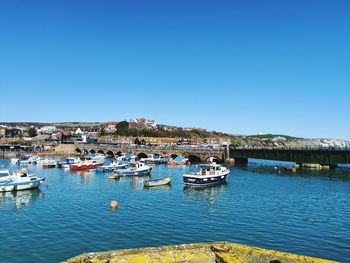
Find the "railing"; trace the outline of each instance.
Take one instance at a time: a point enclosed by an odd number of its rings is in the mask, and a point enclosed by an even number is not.
[[[334,151],[350,151],[350,147],[347,146],[343,147],[331,147],[310,145],[298,146],[277,146],[271,147],[251,146],[242,146],[236,147],[232,145],[231,144],[230,149],[235,150],[235,149],[238,150],[315,150]]]
[[[206,152],[211,151],[209,152],[218,151],[224,151],[226,147],[209,147],[179,146],[175,145],[169,146],[159,146],[139,145],[122,144],[108,143],[88,143],[89,146],[93,145],[97,147],[114,147],[123,150],[148,150],[167,151],[171,150],[178,151],[185,151],[202,152]]]

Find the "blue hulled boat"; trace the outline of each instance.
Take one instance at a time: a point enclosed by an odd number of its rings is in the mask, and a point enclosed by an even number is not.
[[[150,173],[152,169],[152,166],[149,166],[141,162],[137,162],[135,163],[130,163],[129,167],[127,169],[123,169],[119,170],[116,171],[118,175],[127,176],[139,176],[151,174]]]
[[[214,184],[219,184],[225,182],[225,180],[230,171],[229,169],[225,167],[215,163],[209,163],[211,164],[206,164],[200,165],[200,171],[196,173],[188,174],[184,174],[183,176],[183,180],[186,185],[193,186],[206,186]]]

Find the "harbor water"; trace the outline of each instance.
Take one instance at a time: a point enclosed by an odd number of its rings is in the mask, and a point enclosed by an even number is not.
[[[201,189],[185,188],[182,181],[182,174],[196,168],[195,166],[179,167],[155,166],[151,174],[153,179],[171,177],[172,185],[153,188],[144,188],[143,182],[150,177],[128,177],[117,180],[108,179],[107,174],[94,172],[76,173],[56,168],[52,169],[43,169],[39,166],[29,165],[28,169],[37,175],[47,179],[39,190],[0,193],[0,262],[57,262],[86,252],[209,241],[225,240],[254,246],[331,259],[350,263],[350,172],[348,168],[329,170],[299,170],[295,173],[286,172],[282,167],[275,167],[265,162],[253,163],[245,167],[230,167],[231,171],[226,184]],[[10,164],[9,159],[0,159],[0,169],[16,170],[18,166]],[[112,199],[118,200],[120,206],[113,211],[109,205]]]

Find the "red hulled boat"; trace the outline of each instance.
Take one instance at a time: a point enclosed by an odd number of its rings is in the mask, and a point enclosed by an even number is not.
[[[76,171],[81,170],[94,169],[103,165],[104,164],[95,160],[86,160],[75,164],[71,164],[70,167],[70,169]]]

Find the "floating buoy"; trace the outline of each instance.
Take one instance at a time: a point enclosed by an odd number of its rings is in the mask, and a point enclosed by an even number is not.
[[[110,205],[112,208],[116,208],[118,206],[118,202],[116,200],[112,200],[110,204]]]

